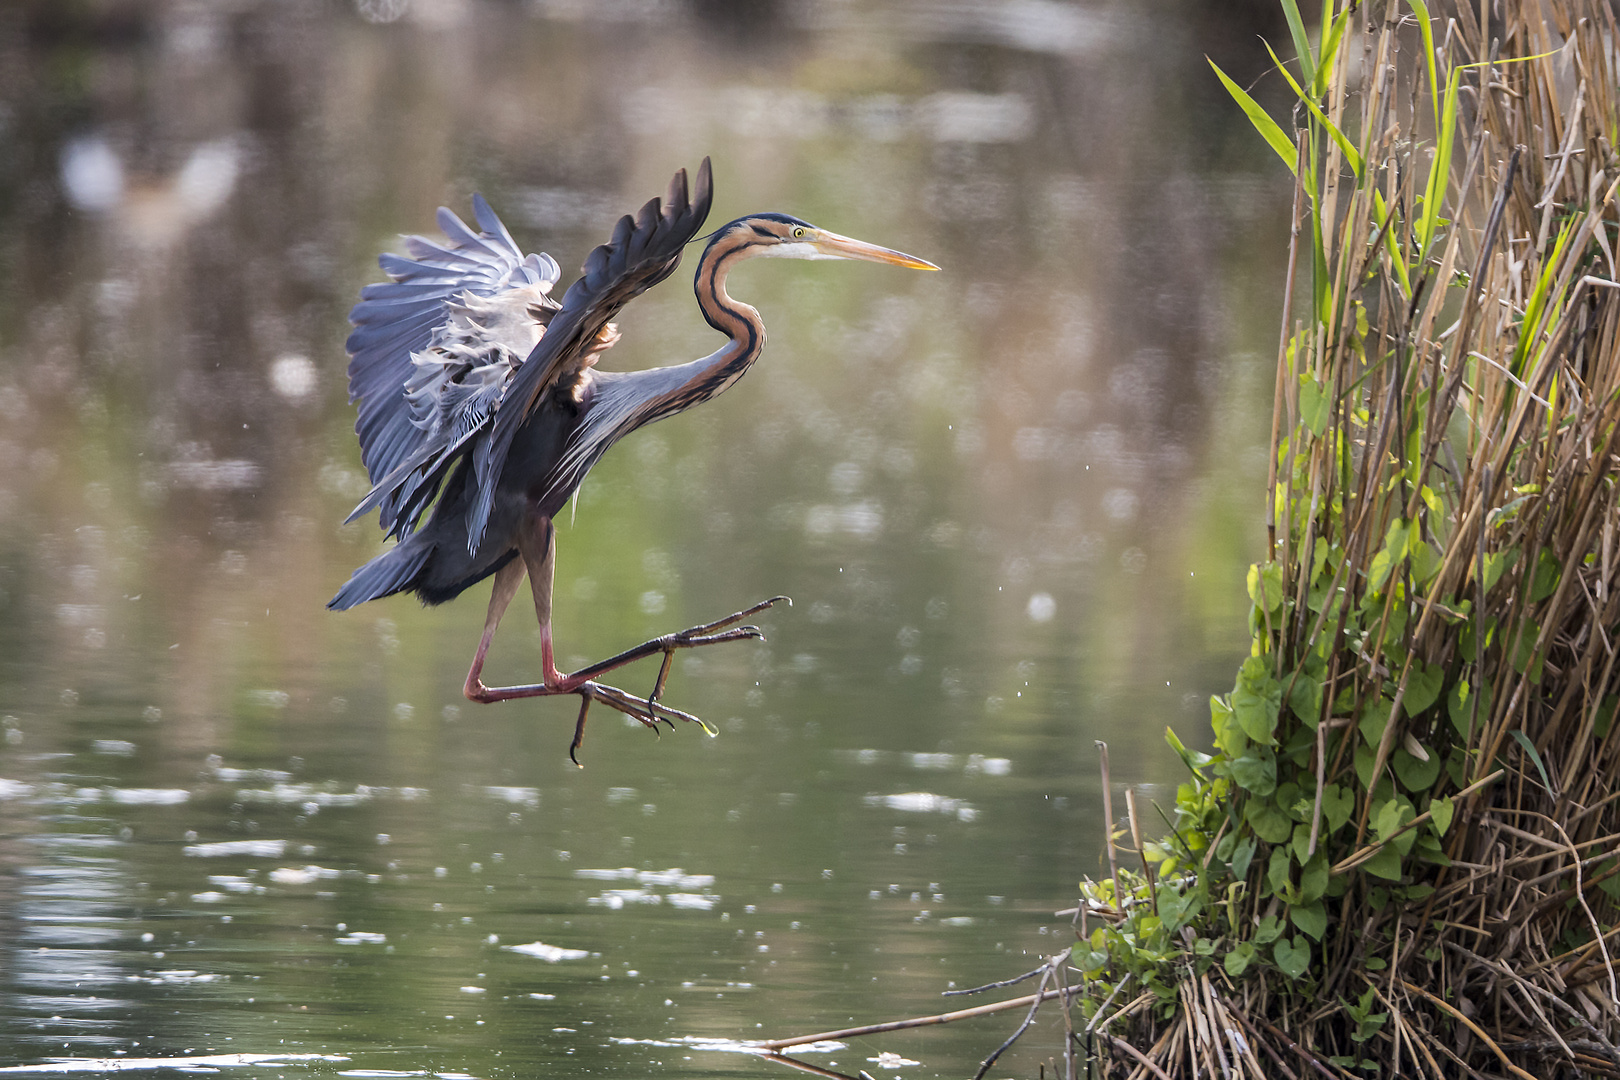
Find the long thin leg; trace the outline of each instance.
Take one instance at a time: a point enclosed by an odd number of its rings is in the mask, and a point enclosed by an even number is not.
[[[536,516],[532,528],[519,530],[518,545],[522,561],[527,566],[541,640],[543,682],[546,687],[562,690],[563,679],[555,666],[551,623],[555,562],[555,525],[550,517]]]
[[[684,712],[641,699],[615,688],[592,682],[590,674],[611,669],[619,664],[597,665],[587,673],[564,677],[555,668],[551,621],[555,558],[555,527],[550,518],[536,515],[529,527],[518,533],[519,559],[510,560],[496,575],[483,635],[464,689],[469,699],[486,703],[531,697],[578,693],[588,701],[594,697],[654,728],[660,712],[667,718],[697,720]],[[542,683],[490,688],[479,678],[491,639],[526,571],[529,578],[541,637]]]
[[[519,559],[512,559],[496,573],[490,601],[482,636],[464,686],[464,695],[471,700],[484,700],[480,697],[489,690],[483,684],[480,677],[494,633],[506,609],[521,583],[526,571],[525,563]]]

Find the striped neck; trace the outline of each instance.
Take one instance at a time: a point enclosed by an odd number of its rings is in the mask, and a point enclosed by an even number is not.
[[[726,228],[711,241],[700,260],[694,279],[694,292],[704,318],[713,327],[731,339],[729,344],[714,355],[727,357],[719,361],[720,369],[733,379],[754,362],[763,348],[765,334],[763,322],[756,309],[729,296],[725,285],[731,269],[760,250],[747,229]]]
[[[700,261],[695,278],[695,293],[705,321],[730,339],[712,354],[689,362],[637,373],[633,378],[638,386],[638,400],[632,405],[636,419],[625,431],[674,415],[709,400],[724,391],[750,368],[762,351],[766,334],[758,310],[729,296],[724,285],[731,268],[759,251],[733,230],[725,230],[712,241]]]
[[[758,310],[729,296],[725,280],[733,267],[760,251],[746,230],[726,228],[711,241],[700,260],[694,281],[695,296],[706,322],[729,338],[726,344],[708,356],[670,370],[681,374],[682,386],[655,410],[656,417],[668,416],[715,397],[742,376],[761,354],[766,332]]]

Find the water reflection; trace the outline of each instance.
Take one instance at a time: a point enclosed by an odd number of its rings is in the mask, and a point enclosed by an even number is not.
[[[29,1069],[61,1055],[94,1072],[164,1056],[244,1074],[775,1073],[770,1064],[728,1050],[756,1038],[939,1011],[938,991],[1024,971],[1023,953],[1055,950],[1076,876],[1094,870],[1100,830],[1093,739],[1110,739],[1116,776],[1174,783],[1162,727],[1201,732],[1206,694],[1228,683],[1246,612],[1239,568],[1253,554],[1283,190],[1208,86],[1201,11],[1131,5],[427,0],[72,4],[21,0],[0,22],[0,602],[0,1058]],[[344,317],[378,252],[481,189],[520,235],[569,267],[680,164],[709,153],[718,167],[716,221],[771,207],[929,257],[947,269],[926,279],[788,263],[751,267],[732,288],[764,313],[772,338],[760,366],[720,401],[630,439],[594,471],[562,536],[556,618],[563,661],[580,662],[783,591],[798,603],[768,613],[768,642],[681,658],[669,697],[718,724],[720,738],[596,725],[580,773],[567,764],[568,702],[469,707],[457,695],[483,613],[478,598],[426,613],[399,599],[332,617],[321,604],[379,544],[371,525],[336,525],[365,488],[344,393]],[[983,1023],[826,1048],[826,1068],[954,1076],[1001,1039]],[[672,281],[627,308],[615,367],[683,361],[715,347],[684,286]],[[515,620],[490,660],[495,677],[533,675],[535,637]]]

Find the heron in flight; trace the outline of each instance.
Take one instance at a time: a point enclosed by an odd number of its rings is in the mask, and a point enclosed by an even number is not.
[[[380,526],[399,543],[358,569],[327,605],[336,610],[407,590],[431,606],[448,601],[486,577],[495,576],[483,632],[464,685],[465,696],[480,703],[572,693],[582,699],[569,756],[576,760],[590,703],[597,700],[655,729],[659,720],[702,721],[660,701],[676,650],[763,636],[743,620],[785,598],[777,597],[713,622],[661,636],[567,675],[555,667],[551,620],[557,515],[607,448],[634,430],[714,398],[741,377],[760,355],[766,335],[758,311],[726,293],[727,274],[748,258],[857,259],[936,271],[930,262],[824,230],[785,214],[759,212],[716,229],[697,266],[694,289],[702,315],[727,341],[711,355],[687,363],[633,372],[597,371],[597,361],[620,337],[612,318],[628,301],[669,276],[706,219],[712,200],[711,168],[706,157],[690,190],[684,168],[673,177],[667,195],[620,219],[609,241],[593,250],[559,304],[550,294],[559,277],[558,263],[546,254],[524,254],[483,198],[473,196],[477,233],[445,207],[437,215],[447,243],[406,237],[407,257],[385,254],[378,260],[391,281],[367,286],[350,314],[350,395],[360,403],[356,429],[373,487],[347,520],[378,508]],[[527,574],[541,634],[541,682],[489,688],[480,677],[494,631]],[[644,699],[596,680],[616,668],[659,653],[664,658],[653,689]]]

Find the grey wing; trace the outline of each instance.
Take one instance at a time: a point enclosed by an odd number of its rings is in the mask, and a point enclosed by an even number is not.
[[[360,402],[356,430],[369,477],[376,485],[352,517],[379,505],[382,528],[398,535],[409,531],[422,508],[422,471],[451,448],[459,448],[485,422],[514,366],[502,353],[502,349],[521,360],[543,331],[545,320],[557,305],[546,295],[561,275],[557,263],[547,254],[524,254],[482,196],[473,195],[473,208],[480,231],[475,233],[448,208],[439,208],[437,220],[447,239],[443,245],[416,235],[405,238],[407,257],[384,253],[378,262],[391,281],[366,286],[348,318],[355,328],[348,339],[350,400]],[[414,502],[414,513],[401,514],[402,506]]]
[[[505,386],[491,423],[489,436],[472,449],[476,495],[468,511],[467,528],[469,551],[476,551],[487,526],[505,457],[519,428],[562,374],[576,366],[589,353],[614,314],[630,300],[668,276],[676,269],[683,249],[703,225],[713,200],[710,159],[705,158],[698,171],[693,191],[689,192],[685,169],[674,175],[664,200],[651,199],[635,217],[621,217],[609,242],[591,251],[582,268],[582,276],[569,287],[544,336]]]

